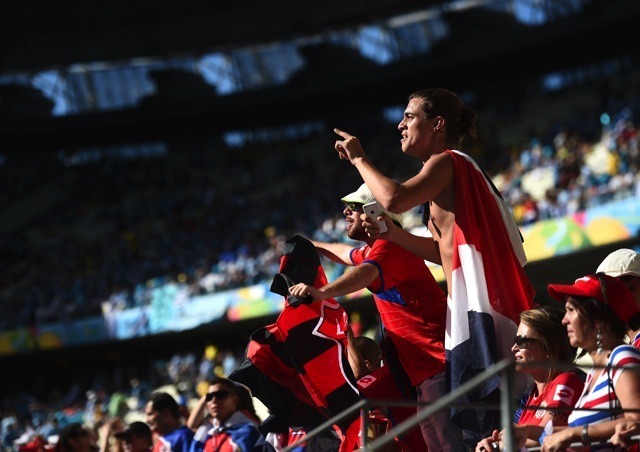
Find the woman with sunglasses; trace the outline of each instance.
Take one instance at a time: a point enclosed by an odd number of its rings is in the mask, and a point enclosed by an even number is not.
[[[556,425],[567,425],[567,416],[582,391],[583,383],[575,372],[565,371],[568,363],[572,363],[575,357],[576,351],[569,343],[562,320],[565,312],[555,307],[544,306],[524,311],[520,315],[520,321],[512,350],[515,360],[515,371],[531,375],[532,383],[522,399],[520,407],[514,417],[522,444],[528,446],[536,446],[539,435],[528,438],[528,426],[543,426],[551,420]],[[496,429],[492,436],[484,439],[477,444],[476,451],[491,451],[501,447],[500,442],[501,433]]]
[[[273,450],[265,441],[257,426],[259,420],[255,414],[248,390],[228,379],[220,377],[216,377],[209,382],[208,390],[204,397],[207,411],[211,417],[211,427],[206,433],[200,429],[194,438],[191,449],[194,452],[201,450],[205,452],[240,452],[263,450]]]
[[[640,350],[625,343],[627,325],[639,315],[638,308],[628,288],[618,279],[602,274],[581,277],[572,285],[548,285],[548,291],[552,298],[565,303],[566,312],[563,320],[571,345],[582,348],[591,358],[594,365],[587,376],[582,394],[569,418],[567,427],[554,426],[552,434],[545,435],[542,441],[542,451],[565,450],[571,443],[581,442],[587,447],[593,442],[609,440],[614,434],[618,418],[631,421],[640,419],[640,374],[631,368],[640,368]],[[603,450],[614,450],[605,445]]]

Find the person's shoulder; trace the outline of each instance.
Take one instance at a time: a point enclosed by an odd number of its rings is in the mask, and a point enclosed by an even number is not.
[[[192,439],[193,438],[195,433],[185,425],[181,425],[174,433],[176,437],[184,437],[188,439]]]
[[[432,155],[427,159],[425,163],[425,167],[431,167],[444,164],[448,164],[453,161],[455,156],[456,156],[455,151],[446,150]]]
[[[374,243],[372,247],[371,246],[372,252],[368,254],[384,258],[385,262],[400,262],[410,264],[415,267],[416,266],[424,265],[425,269],[428,270],[428,268],[423,260],[415,254],[403,247],[397,244],[379,237]]]
[[[232,430],[246,432],[251,432],[255,431],[259,432],[259,428],[255,423],[248,419],[242,422],[238,422],[227,426],[227,430],[231,431]]]
[[[382,238],[379,238],[374,242],[370,248],[373,250],[376,249],[376,250],[381,249],[394,249],[392,250],[399,249],[397,248],[404,249],[403,248],[395,243],[385,239],[381,237]]]
[[[390,374],[388,370],[387,366],[383,366],[364,376],[357,381],[357,385],[360,390],[370,390],[380,385],[390,381]]]
[[[609,360],[610,365],[620,365],[624,366],[635,365],[640,365],[640,350],[636,347],[630,344],[623,344],[619,345],[611,351],[611,356]]]
[[[633,345],[634,344],[625,344],[627,343],[619,345],[613,349],[612,354],[612,355],[620,353],[629,353],[636,354],[640,355],[640,350]]]
[[[405,248],[395,243],[385,239],[381,237],[376,240],[373,244],[371,248],[373,250],[381,250],[392,251],[395,253],[414,255]]]
[[[582,385],[582,381],[578,375],[574,372],[568,371],[570,372],[564,372],[559,374],[553,380],[555,384],[559,384]]]
[[[623,344],[614,348],[611,354],[610,360],[613,364],[613,362],[618,362],[622,360],[627,360],[640,361],[640,349],[631,344]]]

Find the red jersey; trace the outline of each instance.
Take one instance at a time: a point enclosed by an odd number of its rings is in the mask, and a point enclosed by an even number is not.
[[[383,366],[372,373],[359,379],[357,383],[359,391],[365,398],[372,399],[401,400],[406,400],[396,386],[388,366]],[[398,446],[405,452],[412,451],[424,451],[427,447],[424,441],[419,425],[408,432],[404,434],[402,438],[396,438]],[[385,418],[377,415],[369,422],[379,421],[387,421],[390,425],[397,425],[407,419],[416,415],[417,411],[417,407],[390,407],[384,411],[388,414]]]
[[[573,408],[580,397],[583,389],[583,383],[574,372],[564,372],[555,377],[552,381],[547,384],[541,394],[537,394],[534,387],[526,403],[526,406],[537,406],[545,408],[533,409],[524,409],[518,423],[520,425],[540,425],[540,422],[547,412],[546,408],[559,408],[557,407]],[[563,423],[554,421],[554,425],[566,425],[569,411],[557,412],[559,419],[564,419]]]
[[[399,359],[412,384],[416,386],[426,379],[445,370],[445,359],[444,344],[446,313],[446,297],[423,260],[400,246],[382,239],[377,239],[371,248],[367,245],[352,250],[350,256],[354,265],[369,263],[375,265],[379,270],[379,276],[367,287],[372,293],[383,324],[390,338],[397,350]]]

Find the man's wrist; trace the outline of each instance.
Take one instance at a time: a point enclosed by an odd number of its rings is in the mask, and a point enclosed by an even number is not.
[[[588,424],[586,424],[582,426],[581,433],[581,440],[582,444],[586,446],[590,445],[591,441],[591,440],[588,433]]]

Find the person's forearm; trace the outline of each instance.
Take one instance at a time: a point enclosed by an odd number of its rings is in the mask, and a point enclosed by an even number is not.
[[[195,432],[202,423],[205,417],[206,404],[206,400],[203,395],[198,401],[195,407],[192,409],[186,422],[186,426],[191,430]]]
[[[109,452],[110,448],[110,434],[108,433],[102,433],[99,444],[99,451],[102,452]]]
[[[392,233],[384,237],[423,259],[436,264],[442,265],[441,257],[435,244],[434,238],[419,236],[413,234],[398,227],[394,228]]]
[[[352,163],[358,171],[377,201],[386,209],[395,213],[403,213],[395,206],[396,196],[401,186],[398,182],[381,173],[375,166],[367,156],[352,159]]]
[[[609,439],[614,435],[615,431],[616,424],[620,423],[622,419],[616,419],[602,423],[589,425],[587,429],[587,435],[591,442],[605,441]],[[582,436],[582,427],[580,427],[579,438],[583,437]]]
[[[355,344],[355,338],[351,329],[350,326],[347,330],[347,336],[348,342],[347,351],[347,355],[350,366],[354,374],[355,379],[358,380],[367,374],[368,370],[365,361],[360,352]]]
[[[333,282],[326,285],[320,289],[325,294],[326,298],[333,298],[343,296],[360,290],[366,287],[378,277],[379,271],[377,267],[371,264],[364,263],[345,273]]]
[[[346,265],[353,265],[350,259],[350,253],[353,247],[347,244],[341,243],[332,243],[322,242],[314,240],[310,240],[320,254],[335,262]]]
[[[528,439],[533,440],[537,442],[540,436],[542,435],[544,427],[542,426],[530,424],[524,425],[518,425],[514,426],[514,429],[519,430],[521,434],[519,435],[525,437]],[[524,435],[521,433],[524,432]]]

